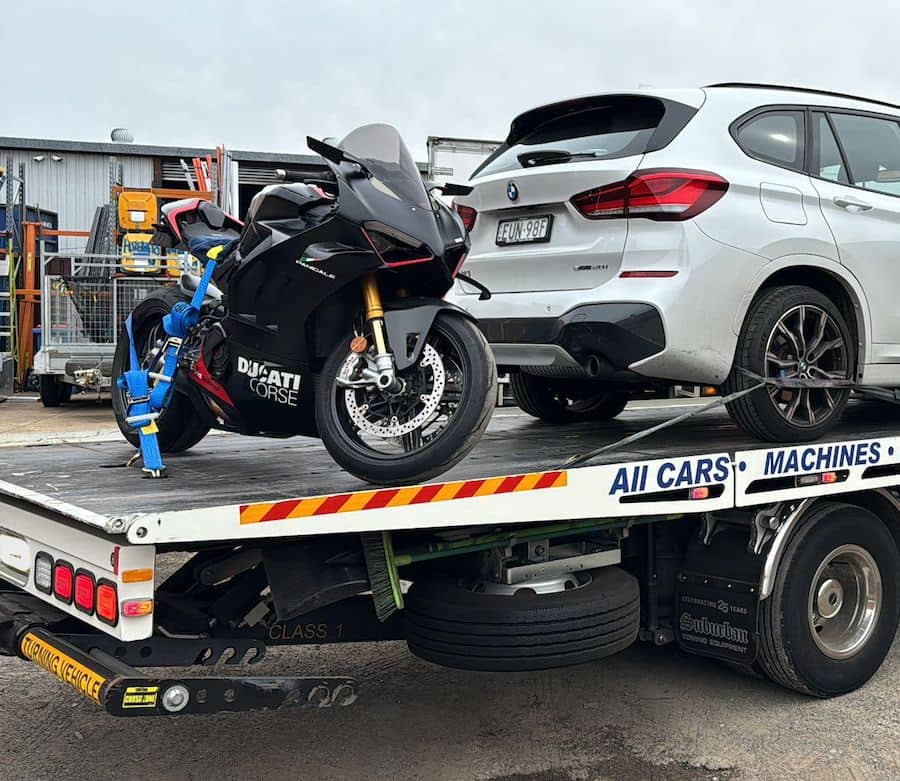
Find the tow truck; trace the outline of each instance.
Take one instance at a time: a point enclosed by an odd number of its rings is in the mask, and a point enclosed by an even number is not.
[[[362,690],[351,669],[324,676],[271,677],[251,674],[268,647],[405,640],[413,654],[437,664],[498,673],[598,662],[638,641],[679,647],[812,696],[833,697],[854,690],[874,675],[892,646],[898,624],[900,520],[900,438],[892,405],[853,401],[842,424],[824,441],[774,448],[741,437],[719,411],[707,410],[666,430],[656,430],[671,414],[670,401],[633,405],[618,421],[553,428],[508,409],[498,411],[478,448],[439,482],[420,486],[370,487],[339,471],[316,442],[212,436],[193,452],[172,456],[169,480],[141,480],[126,466],[133,452],[124,442],[2,449],[0,455],[0,646],[4,653],[40,666],[111,714],[122,717],[350,705]],[[614,440],[590,459],[569,457]]]

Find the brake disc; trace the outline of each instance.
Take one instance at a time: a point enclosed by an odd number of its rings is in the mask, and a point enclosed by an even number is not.
[[[400,437],[421,428],[432,416],[438,408],[445,389],[446,375],[442,359],[435,348],[426,342],[417,369],[431,370],[431,392],[418,396],[422,407],[416,415],[405,421],[401,421],[395,416],[370,418],[370,409],[367,403],[359,403],[357,396],[359,389],[346,389],[344,395],[346,407],[350,418],[359,431],[387,439]],[[343,363],[339,372],[339,378],[349,380],[359,362],[359,356],[352,352]]]

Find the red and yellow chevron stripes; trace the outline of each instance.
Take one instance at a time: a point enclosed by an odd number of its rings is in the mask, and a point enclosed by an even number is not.
[[[517,492],[563,487],[567,486],[567,471],[551,471],[509,476],[390,489],[386,489],[245,505],[240,505],[240,525],[357,511],[422,504]]]

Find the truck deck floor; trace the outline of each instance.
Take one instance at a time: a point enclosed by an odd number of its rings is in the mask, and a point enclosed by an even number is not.
[[[134,451],[125,443],[58,445],[0,449],[0,478],[16,485],[105,516],[219,506],[361,490],[371,487],[339,469],[318,440],[303,438],[277,440],[226,435],[209,437],[189,453],[168,456],[169,480],[143,480],[137,470],[122,468]],[[435,481],[471,479],[557,468],[569,456],[595,448],[656,425],[690,408],[683,405],[660,402],[651,406],[630,408],[615,421],[556,427],[542,424],[512,408],[498,410],[482,440],[466,460]],[[602,464],[766,447],[763,443],[742,435],[722,410],[712,410],[626,447],[609,452],[591,463]],[[831,441],[897,435],[900,410],[893,405],[870,402],[852,402],[841,425],[824,439]]]

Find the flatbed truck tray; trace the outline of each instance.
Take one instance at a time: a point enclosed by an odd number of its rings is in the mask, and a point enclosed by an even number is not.
[[[607,451],[576,467],[569,458],[646,431],[695,403],[634,405],[614,422],[551,427],[514,412],[498,410],[481,442],[467,459],[432,484],[373,488],[340,471],[318,442],[212,435],[192,452],[169,456],[169,479],[148,480],[124,465],[135,452],[123,442],[0,449],[0,580],[12,584],[0,593],[0,649],[33,660],[118,716],[346,704],[356,699],[356,682],[348,677],[146,679],[137,668],[209,664],[231,651],[233,662],[265,653],[265,646],[407,639],[413,652],[440,663],[470,665],[431,653],[413,638],[410,621],[379,621],[368,588],[376,591],[368,563],[347,559],[346,547],[389,533],[402,548],[413,586],[430,573],[409,552],[425,538],[445,552],[461,542],[491,557],[492,581],[505,594],[544,576],[578,590],[576,572],[619,573],[640,585],[640,612],[633,615],[633,634],[658,645],[676,641],[684,649],[750,668],[759,663],[771,678],[787,686],[825,697],[857,686],[878,667],[844,676],[838,690],[812,677],[784,673],[762,623],[782,620],[762,609],[783,597],[780,577],[796,558],[795,542],[804,528],[830,512],[846,527],[849,513],[869,513],[850,525],[883,524],[879,588],[880,633],[890,612],[896,629],[898,552],[900,541],[900,444],[896,406],[859,401],[850,404],[842,424],[819,442],[773,447],[741,436],[721,410],[706,410],[676,426]],[[159,553],[193,553],[167,578],[159,578]],[[100,586],[113,595],[114,615],[100,615]],[[835,598],[839,589],[826,577],[822,599]],[[79,579],[90,604],[79,604]],[[426,624],[426,646],[435,629]]]
[[[443,491],[371,487],[338,469],[319,442],[299,438],[283,440],[212,436],[193,452],[170,455],[170,478],[150,481],[124,466],[134,452],[125,442],[0,449],[0,496],[12,496],[109,534],[125,534],[133,544],[184,544],[222,540],[302,536],[328,533],[526,522],[607,515],[649,515],[753,505],[775,500],[900,483],[900,439],[895,443],[897,407],[861,401],[850,406],[843,422],[823,440],[805,445],[772,448],[739,433],[721,410],[712,410],[634,444],[602,454],[587,466],[568,469],[564,462],[573,455],[647,429],[672,417],[672,404],[632,409],[615,422],[551,427],[520,414],[498,412],[473,454],[434,483],[452,486]],[[829,471],[838,473],[835,483],[799,486],[788,478]],[[845,447],[844,457],[818,458],[819,452],[841,442]],[[531,476],[512,489],[501,478],[519,475]],[[875,442],[875,449],[852,447],[855,442]],[[703,499],[689,488],[712,488]],[[816,453],[803,464],[792,454]],[[786,478],[765,491],[765,483],[778,477]]]

